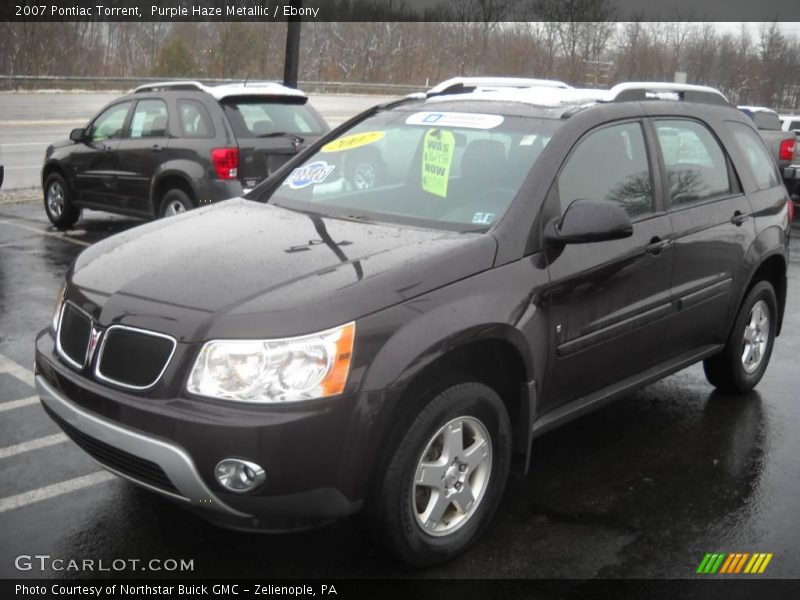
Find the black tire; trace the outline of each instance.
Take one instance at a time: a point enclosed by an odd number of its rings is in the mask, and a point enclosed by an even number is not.
[[[56,173],[52,173],[47,177],[44,187],[44,207],[48,218],[55,227],[62,230],[71,228],[79,219],[81,213],[80,209],[71,204],[70,192],[66,182],[60,174]]]
[[[159,207],[159,216],[162,217],[170,216],[191,210],[195,206],[189,195],[179,188],[174,188],[167,191],[162,197]]]
[[[376,543],[392,552],[408,564],[419,567],[436,565],[451,559],[468,548],[479,536],[489,523],[501,499],[509,473],[512,446],[510,421],[505,406],[496,392],[484,384],[469,382],[455,385],[436,395],[412,421],[383,472],[383,479],[378,481],[361,514],[357,516],[359,530]],[[448,468],[447,483],[442,479],[442,486],[449,485],[449,492],[456,493],[466,484],[475,500],[471,509],[461,512],[453,502],[439,523],[446,531],[433,534],[423,530],[421,519],[435,502],[434,489],[416,485],[415,476],[422,460],[439,460]],[[471,449],[482,449],[479,437],[471,437],[468,433],[477,431],[475,423],[484,427],[483,432],[488,435],[490,453],[482,459],[477,453],[472,456],[483,462],[474,469],[458,462],[458,453],[451,464],[449,454],[442,448],[440,457],[432,459],[423,452],[436,449],[428,445],[437,434],[443,427],[453,427],[467,447],[460,455],[464,461],[468,460],[466,452]],[[463,469],[463,482],[453,483],[452,477],[458,478]],[[420,506],[427,507],[418,518]],[[431,477],[438,478],[438,471]]]
[[[777,322],[778,316],[777,301],[774,289],[768,281],[759,281],[750,290],[743,301],[734,323],[727,342],[721,353],[705,360],[703,364],[707,381],[722,391],[737,394],[749,392],[758,384],[767,368],[771,355],[777,330]],[[752,317],[751,313],[759,302],[762,308],[766,306],[768,322],[765,327],[759,329],[759,339],[766,333],[765,346],[759,353],[760,358],[757,364],[750,364],[750,370],[746,368],[744,359],[746,350],[745,329],[750,325]]]

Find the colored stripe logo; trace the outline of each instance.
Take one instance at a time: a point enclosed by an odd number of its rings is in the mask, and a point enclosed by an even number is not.
[[[699,574],[760,574],[764,572],[767,566],[773,557],[773,553],[706,553],[696,571]]]

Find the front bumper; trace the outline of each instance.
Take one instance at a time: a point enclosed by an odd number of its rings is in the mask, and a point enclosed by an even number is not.
[[[358,398],[339,397],[336,402],[321,402],[316,408],[278,409],[226,406],[219,402],[156,398],[111,389],[64,365],[53,351],[53,340],[48,330],[37,337],[36,385],[45,410],[76,443],[104,468],[193,509],[211,521],[234,529],[284,531],[305,528],[356,512],[362,504],[360,493],[370,467],[352,445],[360,438],[347,434],[350,429],[364,426],[351,423]],[[267,482],[250,494],[235,494],[224,490],[213,477],[215,463],[231,456],[259,463],[266,470]]]

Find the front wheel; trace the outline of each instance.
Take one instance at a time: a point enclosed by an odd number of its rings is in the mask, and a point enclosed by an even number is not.
[[[362,517],[365,533],[413,566],[429,566],[447,561],[468,548],[488,525],[500,501],[507,480],[511,456],[511,428],[506,408],[496,392],[484,384],[471,382],[453,386],[434,397],[412,422],[383,473],[375,494],[369,500]]]
[[[760,281],[750,290],[742,304],[725,347],[721,353],[703,361],[705,373],[710,383],[723,391],[734,393],[744,393],[753,389],[763,377],[770,359],[777,330],[778,313],[776,296],[772,285],[766,281]]]
[[[44,205],[47,216],[51,223],[59,229],[68,229],[74,225],[78,220],[80,216],[80,209],[71,204],[69,190],[65,180],[59,173],[53,173],[45,180],[44,191]]]

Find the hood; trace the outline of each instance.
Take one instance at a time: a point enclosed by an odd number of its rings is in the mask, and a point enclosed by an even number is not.
[[[183,341],[228,338],[283,337],[318,331],[354,320],[491,267],[497,246],[492,235],[466,234],[360,222],[317,216],[241,199],[234,199],[132,229],[95,244],[78,256],[69,276],[69,297],[87,309],[102,326],[119,323],[168,333]]]

